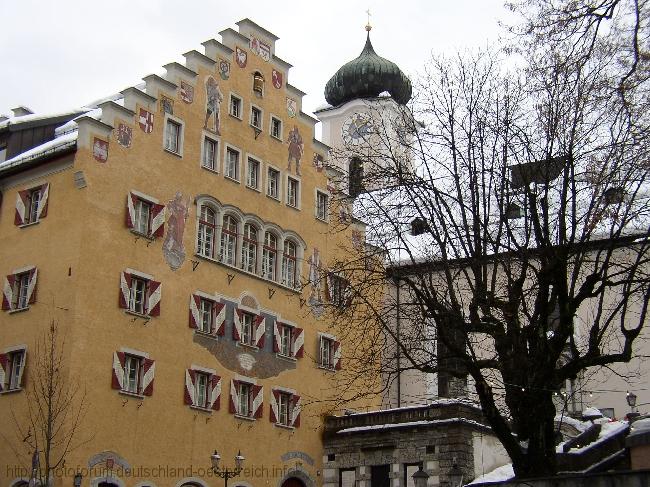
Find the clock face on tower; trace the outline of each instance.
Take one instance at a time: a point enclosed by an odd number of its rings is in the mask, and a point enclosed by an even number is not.
[[[369,115],[361,113],[355,113],[346,119],[342,126],[342,137],[345,144],[353,144],[355,145],[368,140],[368,137],[373,133],[371,119]]]

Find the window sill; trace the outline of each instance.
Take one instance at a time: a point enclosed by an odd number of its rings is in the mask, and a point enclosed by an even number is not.
[[[287,203],[286,205],[287,207],[292,209],[296,211],[300,211],[300,207]]]
[[[26,306],[26,307],[19,308],[7,310],[8,314],[13,314],[22,312],[26,311],[30,309],[30,306]]]
[[[119,394],[135,398],[140,399],[144,399],[145,397],[144,395],[124,390],[121,390],[120,389]]]
[[[276,357],[282,360],[283,360],[290,362],[295,363],[297,362],[297,358],[279,353],[280,352],[276,352]]]
[[[240,121],[241,122],[243,120],[242,117],[236,115],[230,112],[229,111],[229,116],[235,119]]]
[[[239,342],[236,343],[237,345],[238,346],[246,348],[251,350],[252,351],[257,351],[260,349],[257,346],[245,343],[243,343],[239,341]]]
[[[189,408],[198,411],[200,411],[207,414],[212,414],[213,410],[209,408],[200,406],[190,405]]]
[[[283,140],[281,136],[276,136],[272,134],[269,134],[271,138],[281,143],[283,142]]]
[[[241,184],[239,179],[237,179],[227,175],[224,175],[224,178],[238,184]]]
[[[290,430],[295,430],[295,427],[288,425],[287,425],[280,423],[274,423],[274,427],[275,426],[279,428]]]
[[[249,421],[253,422],[257,419],[249,416],[246,416],[235,413],[234,415],[237,419]]]
[[[16,388],[8,389],[1,391],[0,390],[0,395],[16,393],[20,392],[24,389],[22,387],[18,387]]]
[[[219,171],[216,169],[211,168],[206,166],[202,164],[201,163],[200,167],[205,170],[215,174],[219,174]]]
[[[318,365],[318,369],[332,373],[335,373],[336,371],[336,369],[332,367],[327,367],[322,365]]]
[[[262,127],[260,126],[254,125],[253,123],[249,123],[249,126],[255,130],[260,132],[260,134],[263,133]]]
[[[258,187],[254,187],[247,184],[246,183],[246,188],[252,190],[256,192],[261,193],[261,189]]]
[[[156,237],[153,236],[149,234],[142,233],[132,229],[130,229],[130,232],[135,235],[146,239],[150,241],[154,241]]]
[[[271,199],[279,203],[281,202],[279,196],[274,196],[270,194],[267,193],[266,196]]]
[[[18,226],[19,228],[23,228],[30,227],[36,225],[40,223],[40,220],[36,220],[36,221],[23,224]]]
[[[126,309],[124,310],[125,314],[126,314],[149,320],[152,317],[149,315],[140,313],[130,310]]]
[[[217,335],[213,333],[209,333],[196,329],[195,332],[197,335],[215,340],[218,340],[218,336]]]
[[[315,219],[320,222],[327,224],[329,223],[328,219],[326,218],[322,218],[318,216],[315,216]]]
[[[177,152],[167,148],[164,148],[164,151],[179,158],[181,158],[183,157],[182,152]]]

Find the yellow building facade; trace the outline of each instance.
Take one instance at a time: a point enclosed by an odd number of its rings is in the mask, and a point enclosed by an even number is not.
[[[315,120],[301,111],[302,92],[288,83],[289,64],[275,55],[276,36],[247,19],[220,33],[222,41],[208,40],[202,50],[185,53],[186,64],[168,63],[165,76],[146,75],[144,83],[86,107],[82,113],[56,129],[56,138],[0,164],[0,270],[3,274],[3,309],[0,319],[0,419],[3,440],[0,444],[0,486],[14,487],[30,483],[35,432],[27,423],[30,386],[44,375],[35,365],[51,322],[57,323],[64,381],[80,390],[69,410],[75,412],[82,397],[84,411],[62,466],[54,472],[53,485],[73,485],[74,474],[81,473],[81,486],[124,487],[214,487],[224,482],[210,471],[210,455],[217,449],[224,465],[232,467],[238,450],[245,458],[244,471],[229,484],[249,487],[322,485],[322,416],[339,393],[335,384],[345,361],[346,347],[329,324],[327,307],[349,299],[341,276],[325,278],[327,266],[350,241],[354,225],[334,233],[330,228],[349,213],[334,206],[331,180],[341,175],[326,166],[328,147],[314,139]],[[7,121],[16,128],[39,118],[29,115]],[[43,468],[44,445],[40,443],[38,463]],[[52,450],[53,459],[62,450],[60,445]],[[56,441],[69,437],[66,429]]]

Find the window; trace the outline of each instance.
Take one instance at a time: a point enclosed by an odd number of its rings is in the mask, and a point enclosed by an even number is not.
[[[293,288],[297,287],[296,270],[297,248],[295,243],[290,240],[286,240],[284,243],[282,267],[282,283],[287,286]]]
[[[258,97],[262,97],[264,93],[264,79],[261,73],[259,72],[255,72],[253,76],[253,91]]]
[[[0,377],[3,379],[0,383],[0,391],[6,391],[17,390],[22,387],[22,379],[25,366],[26,352],[25,348],[18,350],[13,350],[7,353],[0,354],[0,372],[3,373]]]
[[[160,312],[161,288],[161,282],[154,281],[152,277],[130,269],[126,269],[128,270],[121,273],[120,284],[120,307],[131,313],[148,316],[158,316]]]
[[[299,196],[299,181],[289,177],[287,180],[287,205],[292,206],[290,207],[298,208]]]
[[[243,380],[232,380],[231,385],[230,412],[238,416],[249,418],[258,418],[262,417],[263,409],[263,388],[249,381]]]
[[[181,147],[182,125],[179,123],[167,117],[165,128],[165,143],[164,148],[168,151],[177,154],[181,154]]]
[[[241,98],[231,94],[230,97],[229,111],[230,115],[231,115],[237,118],[241,119],[241,105],[242,103]]]
[[[195,378],[195,383],[194,381],[195,389],[194,393],[195,399],[195,405],[203,408],[207,407],[208,401],[208,387],[209,377],[206,373],[197,372]]]
[[[239,179],[239,152],[236,150],[228,147],[226,153],[226,161],[225,176],[238,181]]]
[[[29,305],[35,302],[36,293],[37,269],[33,267],[32,268],[22,269],[11,274],[5,277],[3,288],[2,303],[2,309],[8,311],[24,310],[29,308]]]
[[[356,487],[356,468],[347,468],[345,469],[339,469],[339,487]]]
[[[350,297],[351,299],[349,281],[342,277],[334,273],[328,273],[327,278],[327,288],[328,298],[333,305],[339,308],[343,308],[349,305]]]
[[[364,191],[364,170],[363,163],[360,159],[355,157],[350,160],[348,168],[349,180],[349,195],[353,197],[357,196]]]
[[[214,319],[215,302],[201,297],[199,307],[199,312],[200,320],[198,324],[200,331],[207,334],[211,333],[213,327]]]
[[[328,214],[328,195],[320,191],[317,191],[316,198],[316,217],[321,220],[326,221]]]
[[[251,109],[251,113],[250,124],[254,127],[260,129],[262,128],[262,111],[258,108],[252,105]]]
[[[240,382],[238,386],[238,394],[237,413],[238,415],[247,417],[251,415],[250,405],[250,401],[251,393],[252,388],[250,384],[244,382]]]
[[[235,265],[238,222],[232,215],[225,215],[223,222],[221,237],[220,260],[224,263],[230,265]]]
[[[272,232],[266,232],[265,235],[262,253],[262,277],[274,281],[276,280],[277,245],[277,238]]]
[[[292,340],[293,328],[289,326],[285,325],[279,325],[280,342],[279,353],[286,356],[291,356]]]
[[[210,335],[223,335],[225,330],[225,321],[226,313],[225,304],[217,301],[217,296],[204,295],[204,293],[198,292],[192,294],[190,301],[189,327],[194,329],[199,333]]]
[[[254,315],[247,313],[242,313],[240,318],[241,326],[241,336],[240,343],[248,345],[255,345],[254,340]]]
[[[204,409],[218,410],[220,405],[221,379],[214,371],[193,366],[193,369],[186,369],[184,403],[191,406]]]
[[[257,269],[257,237],[258,233],[256,228],[250,224],[244,224],[244,231],[242,249],[242,254],[241,265],[242,269],[248,272],[255,273]]]
[[[279,196],[279,191],[280,173],[278,170],[269,167],[267,173],[267,195],[278,200]]]
[[[38,222],[40,219],[45,217],[47,213],[47,206],[49,191],[49,183],[48,183],[26,190],[18,191],[16,202],[14,224],[18,226],[26,225]]]
[[[198,254],[205,257],[214,258],[214,249],[216,230],[216,214],[214,210],[204,204],[201,208],[198,232]]]
[[[217,165],[218,142],[210,137],[204,137],[203,149],[202,158],[202,167],[212,171],[217,171]]]
[[[278,397],[278,423],[282,425],[289,425],[289,411],[290,395],[285,393],[280,393]]]
[[[276,389],[272,389],[271,402],[270,420],[277,425],[289,427],[298,427],[300,424],[300,397],[290,390]]]
[[[164,234],[165,210],[165,205],[158,204],[156,199],[135,191],[131,191],[127,197],[127,203],[126,226],[136,233],[144,236],[148,238],[162,237]]]
[[[275,117],[271,117],[271,136],[277,139],[282,139],[282,124],[281,120]]]
[[[340,343],[333,338],[328,336],[320,335],[320,342],[319,366],[328,369],[340,369]]]
[[[155,367],[155,362],[141,352],[129,351],[120,351],[114,353],[113,361],[112,388],[126,393],[138,395],[151,396],[153,392],[153,386]]]
[[[259,161],[249,157],[248,159],[247,176],[247,183],[246,181],[247,186],[254,189],[258,189],[259,185],[259,179],[260,165]]]
[[[273,349],[277,354],[285,357],[302,358],[304,354],[304,330],[293,325],[284,322],[276,321],[274,324],[274,344]]]

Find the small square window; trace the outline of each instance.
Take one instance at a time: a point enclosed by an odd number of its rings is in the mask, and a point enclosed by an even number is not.
[[[276,117],[272,117],[271,120],[271,136],[277,139],[282,139],[282,121]]]
[[[262,112],[259,108],[252,106],[251,109],[251,115],[250,124],[256,128],[261,129],[262,127]]]
[[[327,276],[327,282],[331,303],[338,308],[344,308],[349,304],[351,291],[349,281],[346,279],[334,273],[329,273]]]
[[[279,198],[280,172],[278,170],[269,167],[267,174],[267,195],[278,200]]]
[[[278,419],[278,424],[288,426],[290,422],[290,411],[291,395],[286,393],[279,393],[278,396]]]
[[[319,365],[324,368],[330,369],[334,369],[334,340],[325,337],[321,337],[320,346],[320,350]]]
[[[132,277],[129,298],[129,310],[140,314],[144,314],[146,309],[147,289],[147,281],[140,278]]]
[[[299,197],[299,181],[290,177],[289,177],[287,181],[287,205],[298,209]]]
[[[182,125],[174,120],[167,119],[165,129],[165,150],[180,155],[181,149]]]
[[[29,297],[30,293],[29,292],[30,272],[27,272],[16,275],[13,288],[13,298],[12,309],[16,310],[20,309],[24,309],[28,307]]]
[[[138,198],[134,204],[135,214],[135,219],[133,223],[133,229],[134,231],[143,235],[150,235],[151,206],[152,207],[151,203],[144,200]]]
[[[283,325],[279,325],[279,331],[280,339],[279,348],[280,348],[278,353],[282,355],[287,357],[291,356],[292,340],[293,332],[293,328],[290,326],[282,324]]]
[[[239,161],[240,153],[236,150],[228,147],[226,153],[226,159],[225,176],[238,181],[239,179]]]
[[[230,115],[231,115],[237,118],[241,119],[241,106],[242,102],[241,98],[231,94],[230,98],[229,111]]]
[[[328,211],[328,195],[320,191],[317,191],[316,200],[316,217],[321,220],[327,221]]]
[[[240,343],[248,345],[255,345],[254,332],[254,316],[249,313],[242,313],[241,318],[241,328],[242,330]]]
[[[22,388],[22,379],[25,366],[26,351],[23,349],[11,351],[3,356],[6,361],[7,368],[5,370],[4,383],[0,383],[0,390],[16,390]]]
[[[217,166],[218,142],[210,137],[205,137],[203,145],[202,162],[202,167],[212,171],[217,171]]]
[[[198,325],[201,332],[208,334],[212,332],[214,318],[215,302],[207,299],[201,298],[200,301],[199,312],[200,322]]]
[[[194,389],[194,398],[195,400],[194,405],[198,407],[204,408],[208,408],[209,398],[209,393],[208,395],[210,378],[208,374],[200,372],[195,372]]]
[[[138,356],[125,354],[124,367],[123,390],[131,393],[138,394],[140,390],[141,374],[141,366],[142,358]]]
[[[247,417],[251,416],[251,410],[250,406],[252,393],[252,385],[244,382],[239,382],[238,387],[238,395],[237,414],[243,416]]]
[[[254,189],[258,189],[259,185],[260,162],[252,158],[248,158],[247,176],[247,180],[246,182],[247,186]]]

